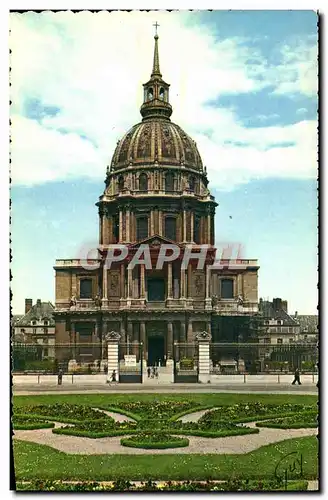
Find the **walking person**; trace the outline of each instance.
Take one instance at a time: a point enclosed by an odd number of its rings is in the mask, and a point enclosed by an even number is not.
[[[298,368],[296,368],[294,374],[294,379],[292,383],[292,385],[295,385],[296,382],[298,382],[298,385],[301,385],[300,378],[300,372]]]
[[[154,378],[155,374],[155,367],[152,367],[151,374],[151,378]]]
[[[149,365],[147,369],[147,375],[149,379],[151,374],[151,369]]]
[[[111,382],[116,382],[116,372],[115,368],[112,372],[111,378]]]
[[[155,377],[158,379],[159,374],[158,369],[159,368],[155,367]]]

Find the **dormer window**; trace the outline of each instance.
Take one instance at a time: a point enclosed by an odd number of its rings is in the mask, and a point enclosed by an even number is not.
[[[36,319],[35,321],[34,319],[32,322],[32,325],[36,325],[37,323]]]
[[[195,189],[195,178],[194,176],[190,176],[189,181],[189,189],[192,191],[196,190]]]
[[[143,173],[139,175],[139,190],[142,191],[147,191],[148,189],[148,178],[147,174]]]
[[[120,176],[118,180],[118,187],[121,192],[124,188],[124,177],[122,176]]]
[[[44,325],[48,325],[48,320],[44,320]]]

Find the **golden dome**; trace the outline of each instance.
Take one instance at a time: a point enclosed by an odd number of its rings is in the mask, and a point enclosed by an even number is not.
[[[203,171],[202,161],[195,142],[177,125],[173,123],[168,119],[162,119],[153,117],[146,120],[133,126],[127,133],[118,143],[113,156],[111,164],[111,169],[116,170],[129,166],[138,166],[154,164],[172,166],[183,166]]]

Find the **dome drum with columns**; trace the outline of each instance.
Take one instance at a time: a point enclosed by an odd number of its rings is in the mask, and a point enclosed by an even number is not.
[[[110,167],[107,171],[105,191],[98,202],[100,219],[100,243],[104,245],[122,241],[132,243],[140,241],[139,235],[151,236],[156,233],[163,237],[169,232],[174,241],[214,244],[214,216],[216,203],[209,192],[207,175],[195,142],[177,125],[171,122],[172,107],[169,102],[169,85],[162,78],[159,65],[158,44],[158,35],[155,39],[153,67],[150,80],[144,86],[144,101],[141,107],[142,121],[132,127],[118,143],[114,152]],[[176,231],[165,231],[165,226],[176,225]],[[175,222],[168,222],[169,217],[175,218]],[[207,220],[209,215],[212,220],[208,226]],[[143,230],[138,230],[138,225],[143,225]],[[149,219],[141,222],[142,217]],[[129,230],[124,229],[129,225]]]

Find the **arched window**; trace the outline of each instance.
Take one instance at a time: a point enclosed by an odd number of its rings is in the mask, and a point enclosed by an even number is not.
[[[196,190],[195,189],[195,178],[192,174],[189,178],[189,189],[192,191]]]
[[[229,299],[233,298],[233,279],[222,279],[221,282],[221,298],[224,299]]]
[[[148,189],[148,178],[147,174],[143,173],[139,175],[139,190],[142,191],[147,191]]]
[[[165,236],[169,239],[173,240],[174,242],[176,239],[176,218],[171,216],[167,216],[166,218],[165,216]]]
[[[165,190],[166,192],[170,192],[174,191],[174,174],[170,172],[168,172],[165,176]]]
[[[148,90],[148,94],[147,96],[149,101],[153,99],[153,88],[149,88]]]
[[[124,177],[121,175],[118,180],[118,185],[119,191],[122,191],[124,188]]]
[[[139,241],[144,239],[148,237],[148,217],[146,216],[141,216],[137,218],[137,240]]]
[[[80,280],[80,298],[83,299],[87,299],[92,298],[92,280],[89,278],[84,278]]]
[[[161,86],[159,93],[159,98],[160,100],[164,100],[165,94],[164,88],[162,87]]]

